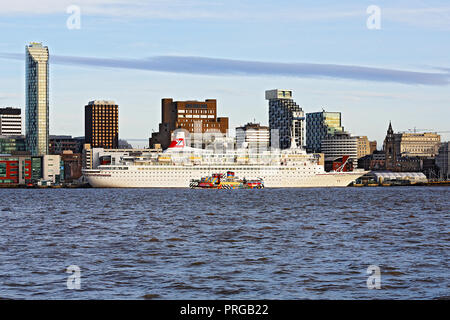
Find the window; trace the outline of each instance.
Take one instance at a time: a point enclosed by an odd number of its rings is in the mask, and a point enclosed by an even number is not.
[[[0,163],[0,177],[6,177],[6,163]]]

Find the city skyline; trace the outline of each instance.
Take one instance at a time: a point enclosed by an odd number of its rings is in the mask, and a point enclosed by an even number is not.
[[[293,90],[294,99],[306,113],[317,112],[323,109],[342,113],[342,124],[352,135],[364,135],[381,145],[390,119],[397,131],[406,131],[415,127],[448,132],[449,105],[447,44],[444,40],[450,29],[448,19],[443,19],[450,11],[443,1],[431,1],[427,7],[420,1],[396,3],[395,8],[384,1],[380,1],[382,30],[368,30],[366,26],[368,3],[351,2],[339,7],[325,0],[321,3],[327,10],[307,5],[284,3],[284,12],[279,5],[264,3],[254,7],[254,20],[267,20],[267,27],[258,23],[259,31],[236,16],[219,15],[221,4],[196,3],[192,15],[182,14],[188,4],[172,2],[173,10],[162,10],[160,15],[149,18],[150,12],[157,11],[158,4],[116,4],[105,6],[99,2],[81,3],[81,26],[79,30],[70,30],[66,26],[68,3],[62,1],[33,13],[15,9],[13,4],[1,4],[2,25],[14,26],[0,45],[0,66],[3,72],[0,82],[0,105],[25,108],[23,60],[22,47],[32,41],[41,41],[50,48],[50,134],[83,135],[83,107],[89,101],[99,99],[115,100],[120,106],[120,138],[148,139],[159,127],[161,98],[172,97],[176,100],[195,100],[216,99],[222,115],[230,118],[230,129],[254,120],[264,125],[268,124],[268,105],[263,96],[266,90],[281,88]],[[229,7],[244,16],[250,13],[238,9],[253,6],[251,1]],[[29,20],[21,26],[17,21],[19,16],[30,16]],[[120,5],[126,14],[120,17],[113,14]],[[286,15],[286,10],[291,12],[282,23],[276,19]],[[449,141],[449,133],[442,133],[442,141]],[[183,28],[187,30],[181,37],[177,32]],[[180,16],[167,16],[168,11]],[[236,39],[240,27],[242,37]],[[147,8],[138,13],[140,6]]]
[[[0,258],[0,301],[52,300],[144,300],[151,304],[149,311],[169,319],[288,318],[303,311],[310,300],[335,300],[346,309],[345,301],[398,300],[450,300],[448,267],[450,188],[450,2],[446,0],[276,0],[0,0],[0,177]]]

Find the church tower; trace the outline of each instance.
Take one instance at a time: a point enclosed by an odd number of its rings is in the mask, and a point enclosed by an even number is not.
[[[397,154],[395,146],[395,135],[393,131],[391,122],[390,121],[389,125],[384,143],[385,159],[385,168],[388,170],[395,170],[397,161]]]

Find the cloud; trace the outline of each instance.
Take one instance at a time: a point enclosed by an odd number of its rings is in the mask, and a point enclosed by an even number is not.
[[[446,30],[450,30],[450,7],[440,7],[432,8],[426,7],[428,8],[404,9],[405,8],[400,9],[390,8],[382,9],[382,19],[384,19],[399,23],[420,27]]]
[[[14,1],[4,1],[0,2],[0,16],[5,15],[44,15],[67,14],[67,8],[72,5],[80,7],[82,15],[122,18],[143,18],[166,19],[196,19],[209,18],[214,19],[227,16],[223,11],[223,7],[227,3],[203,0],[154,0],[150,1],[142,0],[78,0],[74,2],[73,0],[18,0]],[[228,12],[235,10],[228,10]]]
[[[361,7],[345,9],[342,5],[324,8],[323,6],[316,7],[302,6],[295,4],[280,6],[276,3],[270,4],[258,3],[258,5],[251,1],[223,0],[210,1],[206,0],[87,0],[42,0],[38,1],[32,0],[17,0],[0,2],[0,16],[9,15],[17,16],[28,15],[64,15],[69,6],[74,5],[80,7],[81,15],[127,19],[141,18],[146,19],[189,20],[227,20],[264,21],[271,20],[276,21],[280,19],[294,21],[325,21],[365,16],[365,8]]]
[[[435,69],[439,70],[444,71],[450,74],[450,68],[440,67]]]
[[[361,66],[349,65],[305,63],[288,63],[253,61],[226,59],[188,56],[158,56],[141,59],[116,59],[51,55],[51,64],[130,69],[174,73],[221,76],[282,76],[300,78],[325,78],[355,80],[418,85],[444,86],[450,84],[450,72],[423,72]],[[0,53],[0,58],[24,60],[24,54]]]

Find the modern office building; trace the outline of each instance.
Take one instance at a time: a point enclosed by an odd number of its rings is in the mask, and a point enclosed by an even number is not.
[[[62,135],[59,136],[55,135],[50,135],[49,140],[49,154],[53,155],[57,154],[61,155],[65,151],[69,150],[73,152],[71,153],[77,154],[82,152],[84,141],[84,137],[80,137],[74,138],[72,136]]]
[[[321,144],[323,139],[328,135],[333,135],[344,131],[344,127],[342,127],[341,120],[341,112],[334,112],[320,111],[322,112],[306,113],[306,147],[309,152],[317,153],[321,152]]]
[[[118,128],[118,106],[114,101],[96,100],[94,101],[90,101],[85,107],[85,143],[89,143],[92,148],[99,148],[114,149],[118,148],[119,135]]]
[[[25,136],[19,135],[20,136],[4,135],[0,135],[0,154],[9,154],[17,152],[22,152],[26,151],[26,140]]]
[[[26,127],[27,149],[34,155],[43,155],[48,154],[49,122],[49,64],[48,66],[49,53],[48,48],[39,43],[32,43],[26,47]]]
[[[443,142],[445,143],[441,143],[441,145],[439,149],[439,153],[436,157],[436,165],[439,169],[439,178],[448,180],[450,177],[450,165],[449,161],[450,149],[450,142]]]
[[[303,109],[292,99],[292,90],[285,90],[275,89],[265,91],[265,97],[269,102],[269,125],[271,133],[271,146],[283,149],[291,147],[291,138],[293,134],[297,147],[303,147],[305,144],[304,138],[305,134],[305,118]]]
[[[16,185],[23,184],[31,182],[32,176],[32,165],[31,156],[20,156],[4,155],[0,155],[0,185]]]
[[[64,169],[63,164],[61,161],[61,156],[59,155],[44,155],[43,158],[43,180],[51,184],[60,183],[62,178],[64,177]]]
[[[0,135],[4,136],[9,135],[15,136],[22,135],[22,120],[21,109],[19,108],[5,107],[7,108],[0,108]]]
[[[31,177],[31,181],[32,183],[36,183],[42,179],[43,175],[43,156],[32,156],[31,159],[32,167],[31,165],[32,170]]]
[[[353,163],[355,168],[357,164],[358,146],[358,138],[353,136],[346,132],[337,132],[332,135],[328,135],[322,140],[321,147],[321,151],[325,156],[325,161],[333,161],[344,156],[349,156],[349,158]]]
[[[0,185],[12,185],[39,184],[43,183],[48,184],[59,183],[62,169],[59,155],[55,156],[49,155],[36,156],[26,155],[16,155],[6,154],[4,155],[0,155]]]
[[[259,150],[261,151],[269,149],[270,141],[270,130],[268,126],[262,126],[258,123],[247,123],[246,125],[236,128],[236,147],[241,148],[245,146],[252,150]]]
[[[193,100],[187,101],[173,101],[173,99],[167,98],[162,99],[162,109],[161,113],[162,117],[158,132],[153,132],[148,144],[152,149],[159,146],[163,149],[168,148],[172,139],[173,132],[178,129],[183,129],[188,133],[199,133],[203,134],[207,132],[215,133],[225,137],[227,133],[229,120],[228,117],[217,117],[217,101],[214,99],[208,99],[204,101],[197,101]],[[193,145],[193,141],[188,134],[185,138]]]

